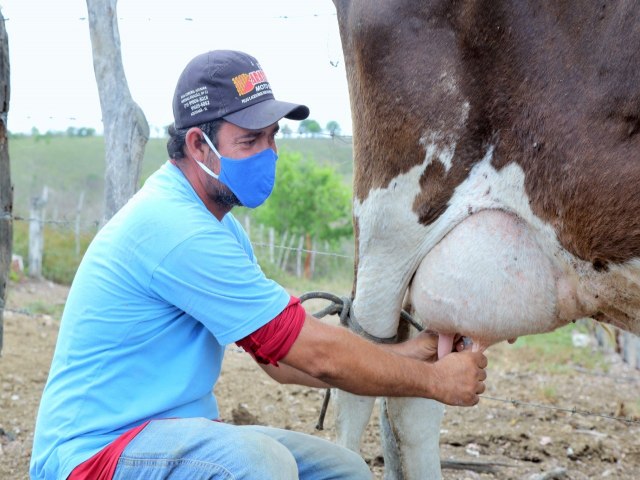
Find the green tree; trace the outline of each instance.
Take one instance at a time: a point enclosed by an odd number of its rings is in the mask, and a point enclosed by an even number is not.
[[[308,129],[308,125],[310,121],[309,119],[301,120],[298,126],[298,134],[301,135],[305,135],[309,133]]]
[[[299,153],[286,152],[280,154],[277,164],[277,181],[273,192],[264,205],[254,212],[257,221],[273,228],[280,233],[287,231],[291,234],[309,236],[318,240],[334,243],[352,234],[351,213],[351,193],[349,188],[332,168],[319,166],[309,159],[303,159]]]
[[[293,132],[292,131],[291,127],[287,124],[284,124],[282,128],[281,127],[280,132],[284,138],[289,138]]]
[[[301,135],[308,135],[314,137],[318,134],[322,132],[322,129],[319,123],[315,120],[310,119],[306,119],[301,121],[299,125],[298,132]]]
[[[315,137],[322,132],[322,128],[319,123],[315,120],[310,120],[308,125],[307,126],[308,132],[312,135],[310,136]]]
[[[341,129],[340,126],[337,121],[332,120],[327,123],[325,130],[333,137],[340,134]]]
[[[90,137],[95,136],[96,132],[95,128],[86,127],[82,127],[76,128],[71,126],[66,129],[66,135],[72,137]]]

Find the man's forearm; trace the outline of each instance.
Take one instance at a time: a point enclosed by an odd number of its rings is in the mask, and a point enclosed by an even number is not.
[[[282,362],[300,370],[333,386],[361,395],[410,396],[431,397],[433,393],[435,376],[431,365],[411,358],[401,356],[367,341],[343,328],[325,324],[308,317],[297,340]]]
[[[479,399],[478,394],[484,391],[485,368],[488,360],[479,352],[468,352],[454,353],[435,363],[427,362],[398,354],[367,341],[344,328],[325,324],[307,314],[300,334],[287,354],[281,362],[335,387],[357,394],[371,396],[400,396],[432,398],[451,405],[475,405]]]

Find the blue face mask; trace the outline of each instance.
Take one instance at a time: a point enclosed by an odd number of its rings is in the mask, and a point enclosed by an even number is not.
[[[252,156],[239,160],[223,157],[214,146],[207,135],[203,133],[204,139],[215,154],[220,158],[221,170],[218,176],[201,162],[196,160],[199,166],[209,175],[226,185],[236,196],[243,206],[250,208],[254,208],[262,204],[270,195],[274,187],[277,155],[273,149],[269,148]]]

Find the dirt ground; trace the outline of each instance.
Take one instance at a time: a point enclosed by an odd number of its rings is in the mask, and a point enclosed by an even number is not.
[[[539,355],[506,345],[498,345],[488,352],[489,361],[487,391],[485,396],[535,405],[531,406],[483,398],[478,406],[471,408],[448,408],[441,429],[441,458],[464,468],[464,461],[474,469],[443,469],[444,479],[583,479],[604,478],[633,480],[640,478],[640,419],[636,416],[640,405],[640,372],[621,363],[617,357],[606,358],[607,371],[586,371],[578,365],[570,365],[559,372],[545,372],[535,367],[543,360]],[[67,295],[67,288],[44,281],[11,283],[4,321],[4,347],[0,363],[0,480],[27,479],[28,466],[36,412],[55,343],[61,309]],[[216,389],[223,419],[228,422],[243,423],[249,422],[293,429],[333,439],[332,419],[333,409],[330,403],[324,432],[314,430],[325,392],[309,388],[278,385],[263,374],[246,354],[233,346],[226,356],[222,377]],[[378,479],[382,477],[383,466],[376,413],[363,441],[363,454]],[[631,418],[631,422],[609,419],[604,416]],[[574,409],[572,413],[539,406]],[[492,472],[477,472],[483,466],[492,468]],[[582,415],[583,410],[603,416]]]

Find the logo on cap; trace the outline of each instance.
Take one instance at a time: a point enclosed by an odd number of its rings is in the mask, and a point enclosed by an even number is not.
[[[239,95],[242,96],[247,94],[251,92],[258,84],[267,82],[267,78],[262,69],[256,70],[249,73],[244,73],[232,78],[232,80],[236,88]]]

